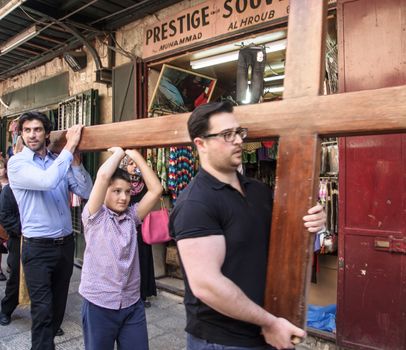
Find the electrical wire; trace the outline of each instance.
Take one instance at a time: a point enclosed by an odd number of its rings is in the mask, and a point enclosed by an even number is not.
[[[110,46],[107,46],[110,48],[119,53],[123,54],[123,55],[132,59],[136,59],[137,57],[137,56],[121,47],[121,46],[117,41],[112,33],[110,33],[110,36],[114,42],[116,46],[117,48],[118,46],[118,51],[117,49]]]
[[[5,103],[1,97],[0,98],[0,103],[7,109],[9,109],[10,106]]]
[[[98,42],[100,49],[103,52],[99,53],[100,58],[103,59],[107,57],[108,55],[108,51],[104,49],[107,48],[108,48],[108,44],[105,43],[105,41],[108,37],[108,34],[105,34],[105,37],[102,39],[98,37],[96,37],[96,41]]]
[[[36,19],[30,15],[21,7],[20,6],[21,11],[30,19],[35,23],[39,24],[46,25],[46,26],[54,24],[54,22],[49,23],[47,22],[43,22],[37,19]]]

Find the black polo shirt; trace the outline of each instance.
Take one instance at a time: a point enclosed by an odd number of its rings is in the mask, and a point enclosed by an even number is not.
[[[264,305],[264,298],[272,204],[272,192],[270,188],[259,181],[238,175],[245,196],[229,185],[221,182],[201,168],[197,175],[179,197],[170,217],[170,227],[171,235],[178,241],[185,238],[201,237],[211,235],[224,235],[226,244],[226,255],[222,269],[222,273],[236,284],[249,298],[260,306]],[[187,318],[186,331],[196,337],[207,340],[208,342],[231,346],[250,347],[264,345],[265,341],[260,333],[260,327],[236,320],[219,313],[202,302],[192,294],[186,277],[185,279],[185,303]]]

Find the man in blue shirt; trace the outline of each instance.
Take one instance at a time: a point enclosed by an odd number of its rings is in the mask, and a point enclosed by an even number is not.
[[[23,235],[22,260],[27,286],[31,301],[32,331],[32,350],[55,350],[54,338],[62,322],[65,310],[70,279],[73,268],[74,242],[69,204],[69,195],[70,191],[85,199],[89,197],[92,185],[91,177],[82,166],[78,154],[74,154],[80,140],[82,125],[76,125],[68,129],[66,136],[67,142],[62,152],[58,155],[51,153],[47,148],[52,127],[51,123],[46,116],[38,112],[25,113],[19,118],[18,127],[23,139],[25,147],[21,152],[11,158],[8,165],[9,181],[19,207]]]

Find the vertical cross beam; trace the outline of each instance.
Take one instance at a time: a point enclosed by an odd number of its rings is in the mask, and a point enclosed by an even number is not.
[[[303,226],[302,216],[306,214],[308,208],[316,204],[317,197],[320,147],[317,133],[313,129],[310,121],[309,127],[280,135],[279,142],[279,155],[276,178],[275,194],[269,253],[267,280],[267,286],[265,298],[265,308],[277,316],[286,318],[300,327],[304,327],[305,323],[307,285],[310,281],[310,260],[312,256],[313,235],[309,234]],[[312,97],[320,94],[324,75],[324,58],[325,32],[327,13],[327,0],[291,0],[289,17],[284,99],[291,99],[308,96]]]

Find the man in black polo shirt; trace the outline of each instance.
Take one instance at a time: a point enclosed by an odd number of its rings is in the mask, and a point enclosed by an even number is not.
[[[242,144],[248,130],[240,127],[233,114],[233,107],[227,102],[205,104],[195,109],[188,122],[188,128],[191,139],[197,147],[201,163],[201,167],[198,174],[179,197],[170,218],[170,231],[176,240],[185,274],[185,302],[187,318],[187,350],[227,349],[274,349],[292,348],[291,336],[303,337],[305,332],[284,319],[276,317],[263,309],[272,203],[272,193],[269,187],[255,180],[242,176],[236,171],[242,160]],[[317,205],[309,210],[309,215],[304,217],[305,225],[310,232],[317,232],[324,226],[325,216],[321,206]]]

